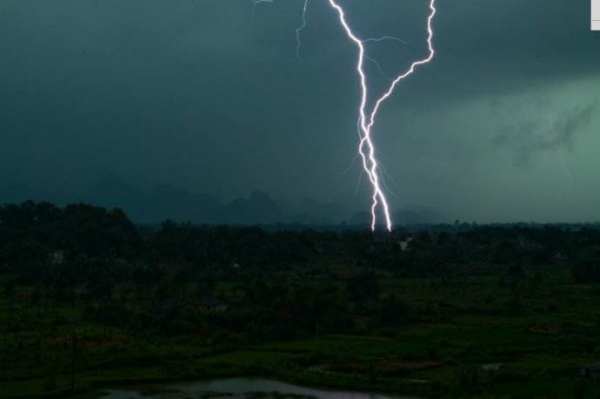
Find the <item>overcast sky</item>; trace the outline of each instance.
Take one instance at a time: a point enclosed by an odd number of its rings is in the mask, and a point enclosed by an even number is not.
[[[307,15],[308,25],[302,35],[301,59],[296,58],[295,30],[300,23],[303,0],[281,0],[253,7],[250,0],[1,0],[0,7],[0,179],[6,187],[28,187],[26,194],[73,200],[102,175],[115,175],[140,188],[168,184],[199,194],[209,194],[225,201],[261,189],[283,203],[306,197],[339,204],[341,208],[359,212],[369,206],[369,188],[357,158],[356,107],[359,99],[354,68],[356,50],[343,34],[335,15],[325,0],[313,0]],[[387,192],[394,209],[417,206],[433,208],[453,219],[488,221],[600,221],[600,32],[590,32],[589,0],[438,0],[439,15],[435,22],[437,58],[404,83],[382,110],[374,135],[385,172]],[[387,42],[370,46],[370,55],[380,60],[382,71],[370,69],[373,90],[380,88],[386,79],[426,53],[425,30],[426,0],[341,0],[355,29],[362,37],[396,35],[407,43]]]

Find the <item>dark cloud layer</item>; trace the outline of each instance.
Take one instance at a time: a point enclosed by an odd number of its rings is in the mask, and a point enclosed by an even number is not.
[[[587,105],[577,105],[573,109],[567,110],[550,123],[544,123],[540,120],[531,120],[517,127],[510,132],[500,134],[492,139],[495,145],[508,147],[514,150],[516,155],[515,162],[519,165],[523,165],[528,164],[537,153],[551,151],[564,150],[573,151],[576,145],[577,134],[582,132],[584,128],[588,127],[594,116],[597,111],[597,100],[592,103]]]
[[[285,212],[320,218],[337,210],[336,218],[362,210],[368,205],[368,188],[356,157],[355,109],[358,98],[353,68],[355,54],[325,1],[314,0],[303,35],[302,59],[296,59],[295,29],[299,23],[302,0],[282,0],[253,8],[250,0],[56,0],[48,3],[31,0],[3,0],[0,6],[0,172],[2,198],[49,197],[65,201],[83,198],[113,204],[122,201],[135,208],[135,201],[122,196],[129,190],[141,190],[150,205],[158,187],[177,187],[190,213],[199,214],[192,204],[198,195],[224,207],[258,190],[277,198]],[[597,94],[600,88],[600,34],[589,32],[589,3],[569,0],[438,0],[440,13],[436,23],[438,58],[403,85],[382,112],[376,133],[393,207],[432,208],[451,218],[494,220],[582,221],[599,218],[600,188],[597,177],[600,162],[593,148],[600,146]],[[421,0],[345,0],[350,20],[363,37],[393,34],[408,42],[374,46],[371,50],[388,74],[400,69],[425,52],[424,34],[425,2]],[[130,188],[115,189],[104,177],[113,176]],[[373,70],[372,88],[381,88],[385,81]],[[173,212],[170,204],[163,213]]]

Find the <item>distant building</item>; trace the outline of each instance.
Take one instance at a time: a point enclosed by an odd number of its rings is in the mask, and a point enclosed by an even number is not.
[[[62,265],[64,262],[64,252],[62,251],[55,251],[51,254],[50,259],[51,264],[56,265]]]
[[[580,374],[582,377],[591,379],[596,380],[600,380],[600,363],[597,363],[586,366],[580,368]]]
[[[561,252],[556,252],[552,257],[552,259],[556,262],[561,263],[559,262],[564,262],[569,260],[568,256],[567,256]]]
[[[208,298],[204,298],[200,303],[200,306],[204,311],[209,312],[218,312],[216,313],[224,312],[228,310],[228,306],[224,303],[213,297],[206,297]]]
[[[498,372],[502,369],[503,365],[502,363],[490,363],[486,364],[483,364],[481,367],[482,370],[486,372],[493,373]]]
[[[410,244],[414,239],[413,237],[409,237],[402,241],[399,241],[399,243],[398,243],[402,252],[405,252],[409,250],[409,246]]]

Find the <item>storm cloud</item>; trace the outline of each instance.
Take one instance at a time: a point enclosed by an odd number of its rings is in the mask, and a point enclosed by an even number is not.
[[[530,163],[536,154],[542,152],[562,150],[573,151],[576,144],[577,134],[582,132],[590,123],[597,108],[597,100],[590,104],[576,107],[556,115],[544,115],[547,117],[534,120],[530,120],[521,125],[508,129],[511,133],[502,133],[495,137],[493,141],[497,146],[505,146],[514,150],[516,154],[515,162],[520,165],[525,165]]]
[[[265,192],[295,213],[320,215],[336,208],[335,220],[367,208],[370,193],[356,156],[356,128],[357,82],[353,70],[355,50],[342,33],[334,15],[324,1],[313,0],[303,37],[302,59],[296,57],[295,30],[300,21],[302,0],[281,0],[253,7],[250,0],[53,0],[3,0],[0,7],[0,200],[52,198],[64,202],[86,199],[117,205],[123,192],[141,190],[149,202],[157,188],[167,185],[225,206],[240,197],[256,198],[253,192]],[[436,28],[437,60],[404,83],[383,110],[375,134],[383,165],[387,189],[394,209],[429,207],[451,219],[487,221],[583,221],[600,219],[599,148],[600,33],[589,32],[589,3],[569,0],[440,0]],[[381,61],[382,69],[390,75],[424,54],[425,2],[421,0],[345,0],[351,21],[363,38],[391,34],[407,42],[373,46],[370,53]],[[381,89],[386,79],[373,69],[372,89]],[[114,189],[118,184],[104,184],[109,175],[130,188]]]

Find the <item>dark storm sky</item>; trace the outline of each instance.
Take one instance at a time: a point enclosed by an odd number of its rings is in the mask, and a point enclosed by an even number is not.
[[[356,127],[357,81],[354,73],[355,49],[346,39],[325,0],[313,0],[304,34],[301,60],[295,57],[295,29],[299,24],[303,0],[282,0],[253,8],[251,0],[1,0],[0,5],[0,179],[0,194],[9,199],[30,196],[77,200],[83,191],[104,199],[108,195],[96,181],[110,175],[143,189],[166,184],[227,201],[255,190],[267,192],[284,205],[305,197],[337,205],[350,213],[368,207],[368,188],[356,156]],[[600,220],[600,33],[589,32],[589,0],[439,0],[436,24],[437,59],[399,87],[397,94],[385,105],[375,131],[391,204],[397,209],[418,206],[433,208],[452,219],[487,221],[579,221]],[[385,73],[392,74],[425,54],[425,0],[345,0],[350,19],[360,36],[397,35],[407,42],[373,46],[370,54],[379,58]],[[373,88],[380,87],[384,80],[373,68]]]

